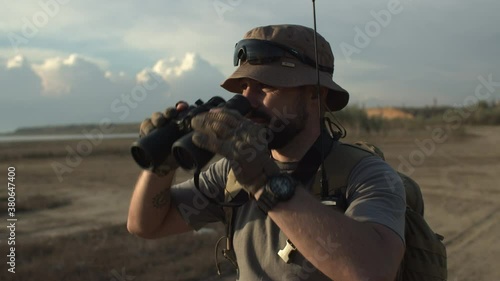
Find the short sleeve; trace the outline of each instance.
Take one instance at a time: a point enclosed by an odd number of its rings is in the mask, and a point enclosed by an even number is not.
[[[198,230],[208,223],[222,221],[224,220],[224,212],[221,206],[212,201],[222,202],[224,199],[224,190],[230,168],[229,163],[226,159],[222,159],[208,166],[208,169],[200,173],[199,178],[199,191],[195,186],[194,179],[189,180],[172,186],[171,192],[172,200],[183,218],[188,224],[196,230]]]
[[[404,242],[405,215],[406,207],[404,186],[402,181],[396,171],[380,158],[376,156],[371,156],[361,160],[353,169],[348,180],[347,194],[348,207],[345,213],[348,216],[358,221],[365,222],[371,222],[381,224],[389,228],[398,234]]]

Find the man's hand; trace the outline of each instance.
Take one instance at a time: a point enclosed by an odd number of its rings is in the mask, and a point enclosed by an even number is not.
[[[270,157],[267,145],[266,134],[266,128],[247,119],[234,110],[218,109],[206,113],[200,114],[194,117],[191,122],[192,127],[195,131],[193,138],[193,142],[200,147],[221,155],[225,157],[229,160],[237,180],[252,195],[265,185],[269,177],[279,173],[279,168]]]
[[[142,122],[140,126],[140,130],[139,134],[141,138],[144,137],[154,130],[160,127],[164,126],[177,117],[180,112],[188,108],[188,104],[183,101],[179,101],[175,107],[171,107],[167,108],[164,112],[154,112],[151,117],[146,119]],[[163,176],[174,170],[179,166],[174,157],[170,154],[165,161],[158,167],[153,170],[154,173],[160,176]]]

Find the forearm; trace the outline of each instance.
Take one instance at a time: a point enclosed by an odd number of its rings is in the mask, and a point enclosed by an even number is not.
[[[159,228],[167,216],[170,209],[171,201],[170,188],[172,184],[175,173],[175,170],[162,177],[160,177],[148,171],[144,171],[140,175],[135,187],[130,204],[128,216],[127,227],[130,232],[138,235],[150,234]]]
[[[399,253],[392,256],[390,249],[384,249],[385,242],[383,236],[369,223],[363,223],[356,221],[333,209],[320,203],[315,197],[302,188],[297,188],[294,197],[289,201],[280,203],[268,213],[270,217],[297,248],[300,253],[317,268],[329,277],[338,281],[347,280],[387,280],[388,272],[393,272],[397,266]]]

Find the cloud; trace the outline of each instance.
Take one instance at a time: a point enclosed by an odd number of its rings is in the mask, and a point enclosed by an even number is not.
[[[159,60],[150,68],[146,68],[138,74],[137,80],[140,82],[148,81],[142,78],[144,72],[150,72],[155,74],[162,78],[170,87],[168,94],[174,99],[181,100],[185,100],[189,102],[193,102],[199,98],[203,98],[207,99],[215,95],[220,95],[223,90],[219,85],[223,81],[224,77],[221,72],[207,61],[194,53],[187,52],[182,59],[172,58]]]
[[[14,101],[19,102],[36,99],[40,97],[41,85],[41,79],[34,71],[29,62],[25,57],[19,55],[4,61],[0,61],[0,97],[4,100],[8,99]]]
[[[106,88],[109,81],[106,79],[104,71],[99,68],[96,64],[76,54],[73,54],[66,58],[57,57],[47,59],[41,64],[36,64],[32,67],[42,80],[43,89],[42,90],[42,96],[53,97],[79,93],[82,88],[87,87],[91,84],[100,86]]]
[[[182,99],[192,102],[198,98],[207,99],[214,95],[227,96],[218,84],[233,71],[232,56],[234,45],[250,27],[283,23],[299,24],[313,27],[311,2],[290,3],[284,0],[260,1],[196,1],[165,1],[153,0],[146,3],[130,0],[120,2],[91,0],[85,1],[63,1],[57,0],[23,1],[4,0],[6,9],[0,9],[0,31],[8,36],[0,37],[0,106],[7,111],[23,112],[27,115],[40,114],[30,122],[84,122],[111,115],[117,120],[139,120],[155,109],[159,110]],[[351,63],[347,63],[340,47],[341,42],[354,44],[357,27],[364,30],[368,22],[374,21],[373,14],[387,8],[389,0],[362,0],[355,3],[327,1],[316,2],[318,31],[330,42],[337,60],[334,77],[337,82],[351,92],[352,100],[375,100],[382,105],[407,103],[428,104],[434,96],[450,104],[461,101],[465,95],[473,91],[477,76],[492,74],[496,81],[500,75],[498,50],[499,40],[499,1],[484,0],[479,3],[468,1],[422,1],[400,0],[404,11],[391,17],[391,22],[380,31],[360,53],[353,55]],[[138,95],[137,84],[157,81],[157,87],[147,91],[148,98],[134,105],[133,94]],[[12,32],[24,38],[16,53],[8,37]],[[35,17],[43,12],[48,15],[47,21],[32,28]],[[46,3],[66,3],[47,11]],[[118,99],[118,114],[109,106]],[[51,118],[58,111],[66,118]],[[282,13],[284,4],[289,8]],[[21,123],[28,124],[30,117]]]
[[[167,61],[163,60],[159,60],[153,67],[153,71],[161,76],[164,80],[168,81],[172,77],[177,77],[181,76],[184,72],[192,70],[194,66],[195,60],[195,53],[187,53],[177,66],[174,64],[178,61],[174,58],[172,58]]]
[[[193,53],[187,53],[180,58],[160,59],[137,73],[130,75],[124,72],[114,72],[108,69],[104,69],[97,63],[79,54],[73,54],[66,57],[50,57],[39,63],[30,63],[24,56],[17,56],[3,61],[0,70],[0,87],[3,93],[0,109],[4,114],[17,117],[6,122],[0,122],[0,131],[11,130],[17,127],[38,125],[99,122],[103,117],[115,122],[138,122],[149,116],[155,111],[162,111],[169,106],[173,106],[178,100],[185,100],[191,103],[201,98],[205,101],[215,95],[224,96],[219,85],[224,78],[220,71],[200,56]]]

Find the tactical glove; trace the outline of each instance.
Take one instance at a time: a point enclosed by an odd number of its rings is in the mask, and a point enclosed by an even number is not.
[[[191,122],[192,127],[195,131],[193,138],[193,142],[200,147],[221,155],[225,157],[229,160],[237,181],[252,195],[266,184],[269,176],[279,174],[279,169],[275,162],[271,159],[267,144],[266,128],[245,118],[234,110],[218,109],[195,116]]]
[[[170,122],[177,117],[180,112],[188,108],[188,103],[181,101],[176,104],[176,107],[171,107],[167,108],[164,112],[154,112],[150,118],[146,118],[140,125],[140,130],[139,134],[141,138],[147,135],[155,129],[164,126]],[[174,170],[180,167],[172,154],[170,154],[163,163],[151,171],[159,176],[163,176]]]

